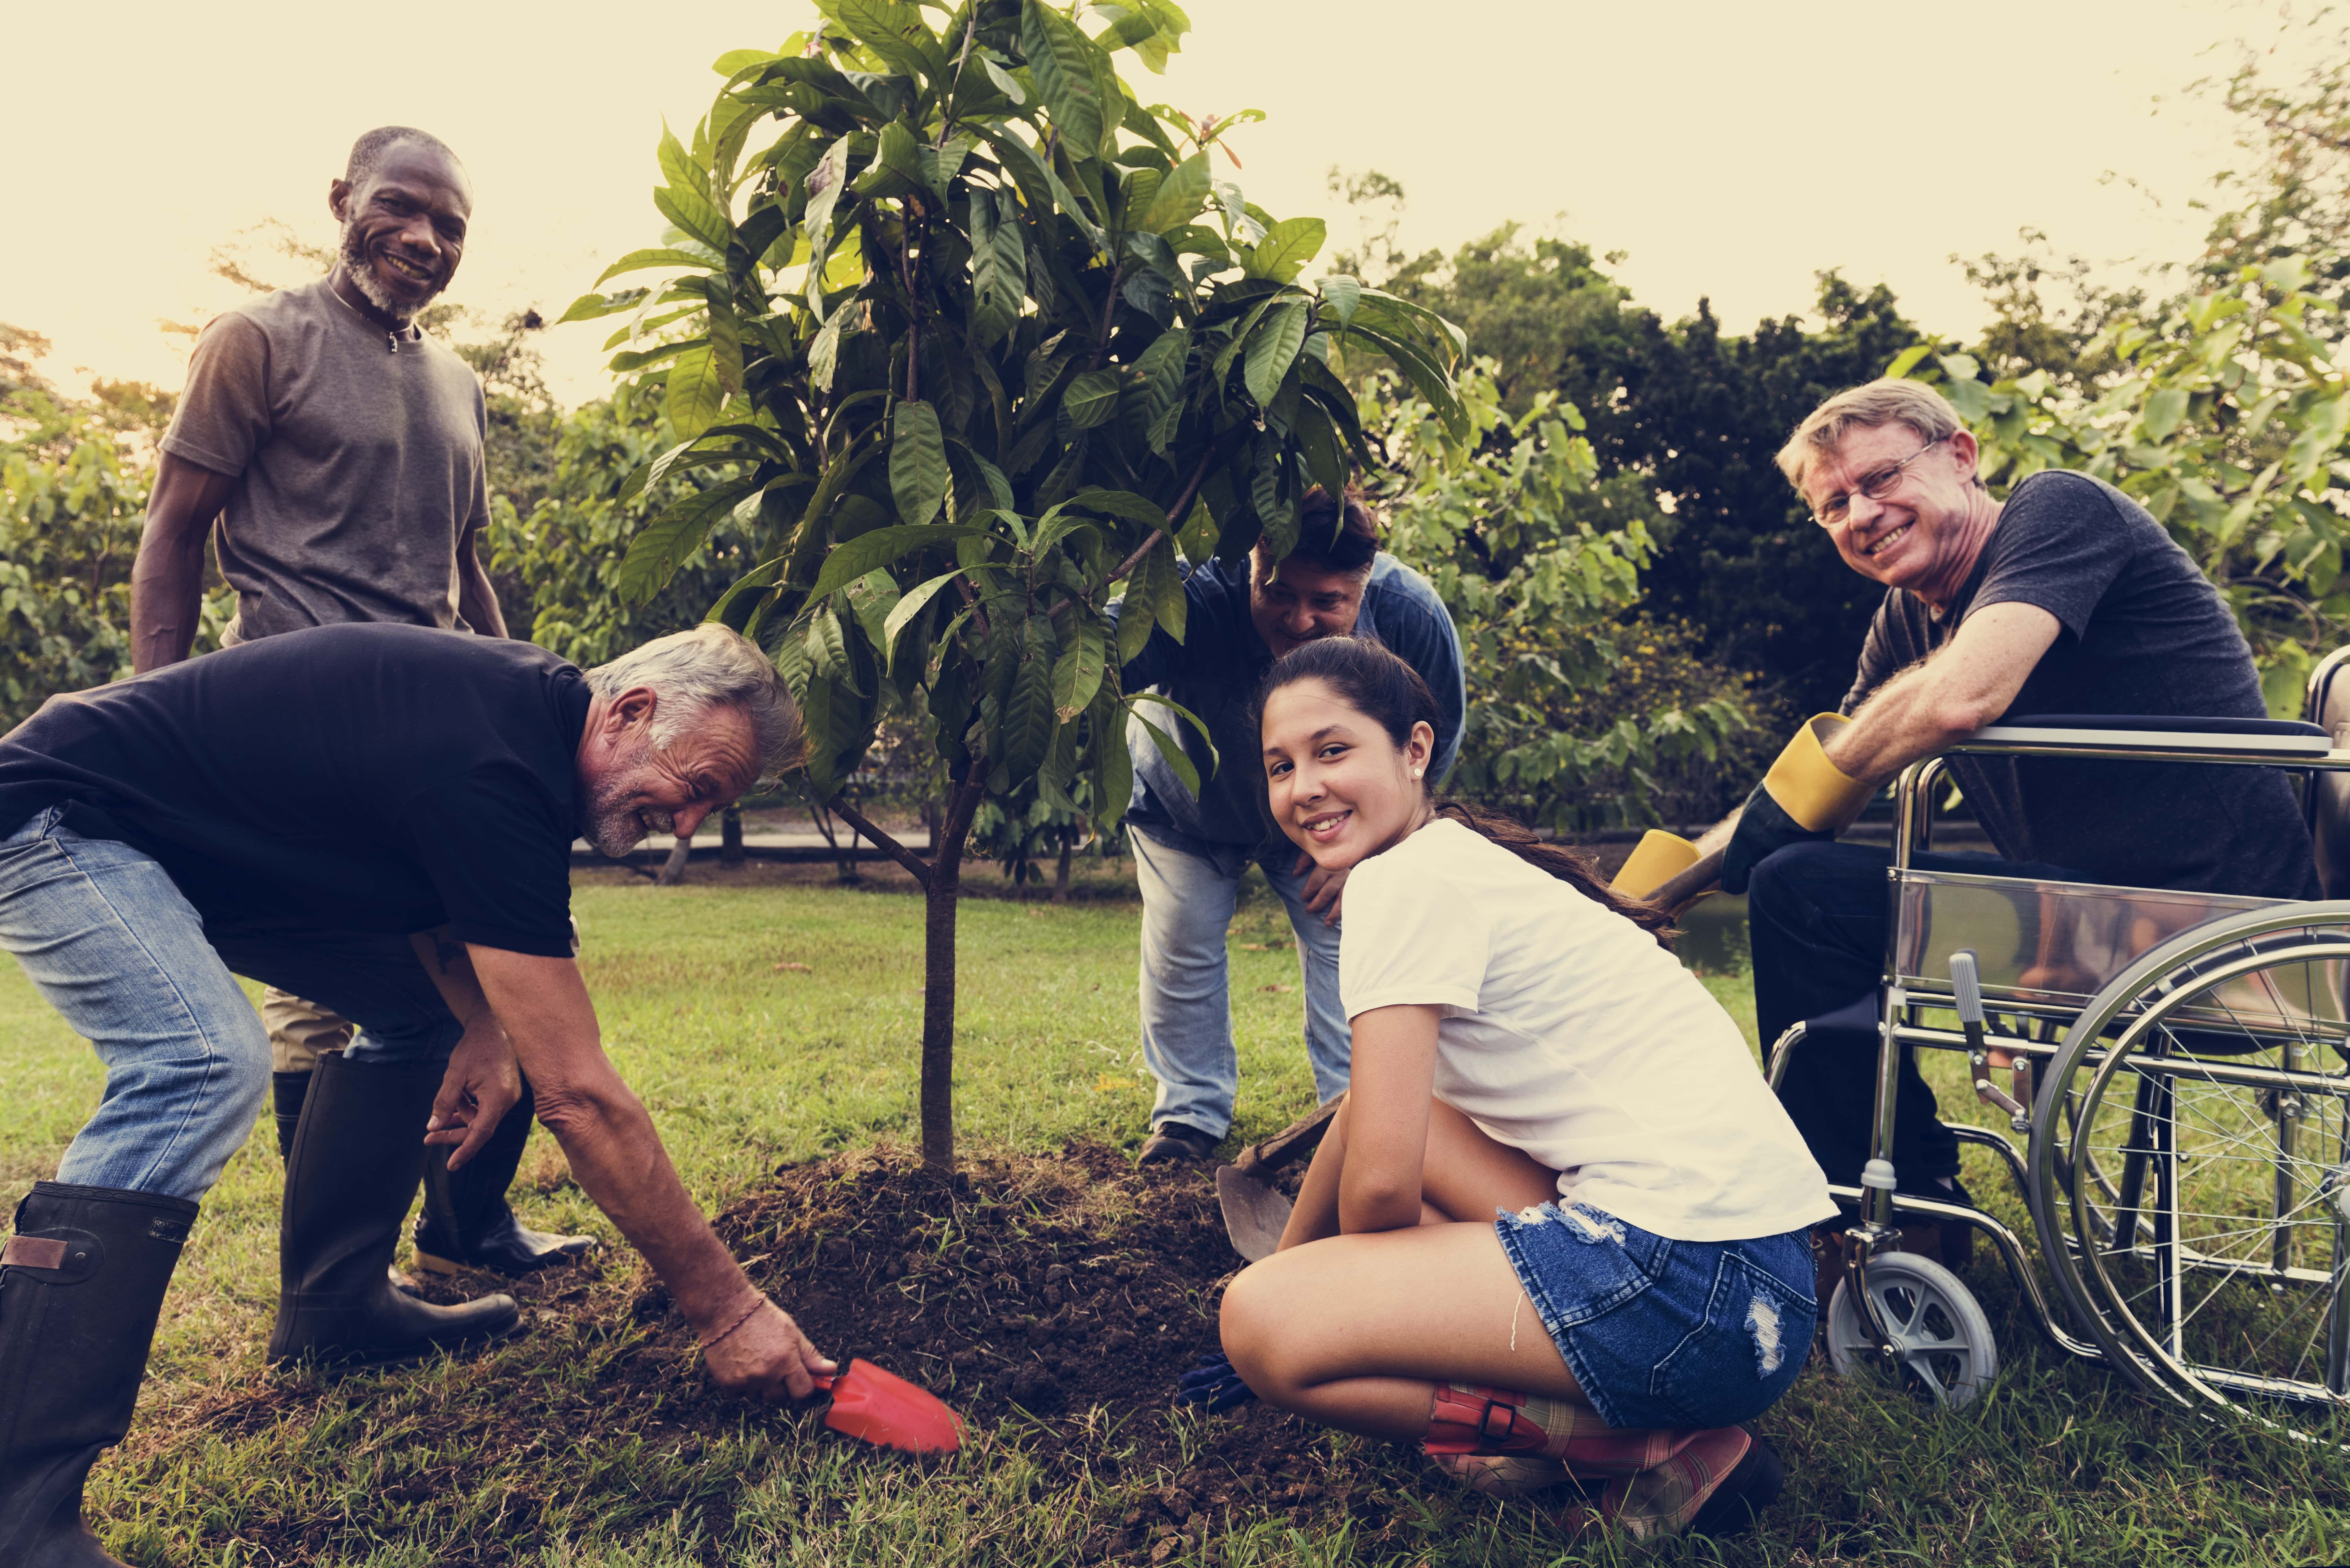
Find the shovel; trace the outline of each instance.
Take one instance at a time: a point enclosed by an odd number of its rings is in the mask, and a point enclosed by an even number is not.
[[[1248,1147],[1231,1164],[1216,1168],[1217,1194],[1229,1241],[1245,1262],[1257,1262],[1276,1251],[1295,1205],[1268,1183],[1269,1175],[1317,1147],[1345,1097],[1343,1094],[1273,1137]],[[1723,857],[1720,850],[1700,857],[1692,843],[1653,829],[1640,842],[1611,885],[1616,891],[1657,904],[1677,916],[1718,887]]]
[[[816,1388],[832,1393],[832,1402],[824,1422],[828,1428],[863,1442],[916,1454],[948,1453],[959,1448],[962,1423],[955,1412],[932,1394],[858,1357],[839,1374],[814,1378]]]

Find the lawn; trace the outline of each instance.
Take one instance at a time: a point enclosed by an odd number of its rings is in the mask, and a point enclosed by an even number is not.
[[[624,1325],[645,1283],[625,1255],[580,1285],[535,1293],[532,1332],[482,1358],[338,1378],[265,1372],[261,1356],[274,1300],[277,1158],[265,1134],[230,1164],[177,1273],[133,1436],[93,1476],[92,1515],[109,1548],[134,1563],[563,1564],[1071,1563],[1083,1560],[1089,1521],[1110,1520],[1170,1478],[1107,1463],[1073,1467],[1051,1450],[1076,1421],[1102,1455],[1146,1428],[1195,1447],[1194,1418],[1154,1406],[989,1424],[951,1466],[921,1472],[749,1407],[684,1422],[692,1370],[518,1441],[491,1417],[581,1394],[643,1337],[584,1335],[572,1324],[593,1308]],[[1886,1386],[1810,1369],[1762,1427],[1789,1460],[1790,1490],[1758,1538],[1720,1554],[1737,1563],[2300,1563],[2350,1558],[2350,1469],[2339,1452],[2173,1411],[2040,1345],[1980,1249],[1972,1274],[1999,1332],[2007,1368],[1990,1396],[1962,1413],[1936,1412]],[[578,891],[586,968],[614,1059],[649,1104],[690,1186],[713,1210],[753,1191],[780,1166],[911,1135],[920,909],[898,882],[848,888],[699,869],[682,888],[600,878]],[[1149,1102],[1133,1030],[1136,908],[1107,882],[1068,906],[987,898],[965,903],[957,1112],[973,1152],[1049,1151],[1075,1139],[1138,1144]],[[1408,1450],[1333,1438],[1315,1451],[1330,1472],[1373,1478],[1396,1500],[1392,1521],[1375,1538],[1344,1517],[1252,1516],[1177,1542],[1160,1559],[1220,1564],[1716,1561],[1702,1544],[1567,1546],[1534,1513],[1452,1494]],[[12,1114],[0,1127],[0,1196],[11,1201],[47,1170],[98,1094],[96,1064],[9,967],[0,976]],[[1260,895],[1232,931],[1243,1137],[1275,1129],[1312,1099],[1298,1032],[1295,961],[1275,904]],[[535,1141],[517,1199],[533,1223],[609,1234],[544,1137]],[[1752,1029],[1741,976],[1708,979]],[[286,1520],[305,1520],[312,1545],[288,1555]],[[1979,1195],[2002,1190],[1989,1162],[1968,1171]],[[2019,1203],[1994,1202],[2021,1229]]]

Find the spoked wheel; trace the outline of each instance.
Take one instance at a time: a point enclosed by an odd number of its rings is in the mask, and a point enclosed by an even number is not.
[[[2064,1293],[2109,1357],[2144,1383],[2181,1400],[2230,1403],[2248,1395],[2350,1408],[2350,1123],[2345,1047],[2350,1044],[2350,903],[2255,910],[2203,925],[2148,952],[2090,1002],[2054,1061],[2033,1119],[2032,1199],[2044,1253]]]
[[[1841,1376],[1871,1367],[1897,1372],[1906,1386],[1925,1390],[1940,1405],[1961,1407],[1979,1397],[1998,1371],[1997,1344],[1981,1308],[1964,1284],[1939,1262],[1909,1252],[1881,1252],[1866,1266],[1867,1288],[1898,1352],[1891,1359],[1882,1354],[1865,1324],[1850,1275],[1838,1284],[1828,1310],[1827,1349],[1832,1367]]]

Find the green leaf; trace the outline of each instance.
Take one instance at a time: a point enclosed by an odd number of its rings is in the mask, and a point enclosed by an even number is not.
[[[2141,421],[2147,441],[2158,443],[2166,439],[2178,428],[2189,407],[2189,394],[2185,389],[2171,388],[2155,391],[2147,398],[2141,414]]]
[[[1072,381],[1061,403],[1075,428],[1084,431],[1103,424],[1115,414],[1120,389],[1120,378],[1117,370],[1107,369],[1085,372]]]
[[[1069,508],[1087,510],[1135,523],[1162,532],[1172,532],[1171,526],[1162,508],[1144,496],[1131,492],[1088,487],[1078,492],[1065,504]]]
[[[701,435],[717,418],[723,407],[725,395],[711,349],[705,345],[680,356],[668,373],[665,412],[677,435],[690,441]]]
[[[1137,369],[1143,382],[1149,445],[1153,452],[1163,455],[1178,433],[1184,403],[1183,394],[1191,339],[1188,330],[1180,327],[1170,330],[1152,342],[1137,361]]]
[[[1184,559],[1195,565],[1204,565],[1215,553],[1219,534],[1213,515],[1204,501],[1196,501],[1177,538]]]
[[[888,659],[894,660],[897,643],[906,628],[935,595],[962,574],[962,568],[957,568],[927,580],[904,593],[886,618],[879,644]]]
[[[1151,548],[1138,565],[1126,590],[1129,603],[1139,596],[1148,598],[1155,623],[1180,644],[1185,639],[1188,618],[1188,603],[1183,575],[1170,545]]]
[[[1050,748],[1055,723],[1053,696],[1052,627],[1048,617],[1035,615],[1028,619],[1008,701],[1004,707],[999,736],[998,769],[1014,789],[1032,776]]]
[[[1107,639],[1102,623],[1082,606],[1078,607],[1066,648],[1053,670],[1053,696],[1055,717],[1065,725],[1090,705],[1103,680],[1107,659]]]
[[[1155,604],[1147,593],[1139,592],[1130,576],[1122,600],[1118,623],[1117,648],[1121,667],[1133,661],[1143,650],[1156,627]]]
[[[722,55],[712,66],[712,72],[729,79],[750,68],[781,57],[774,51],[753,48],[743,48],[729,51]]]
[[[689,155],[668,127],[664,119],[657,153],[658,161],[671,187],[708,200],[710,187],[708,172]]]
[[[1362,286],[1358,279],[1349,275],[1336,274],[1320,279],[1319,293],[1326,311],[1343,327],[1351,323],[1360,302]]]
[[[615,587],[625,603],[646,604],[670,581],[684,560],[701,547],[711,527],[740,501],[760,490],[758,479],[744,476],[681,498],[635,534],[616,576]]]
[[[671,186],[657,189],[653,194],[654,205],[671,221],[691,236],[723,254],[732,234],[732,225],[715,205],[701,192]]]
[[[901,597],[894,581],[885,569],[877,568],[847,585],[846,593],[859,625],[871,643],[886,649],[885,630],[888,618],[893,613]]]
[[[1261,408],[1271,404],[1304,342],[1309,309],[1303,301],[1291,301],[1279,306],[1260,323],[1246,349],[1243,380],[1249,393]]]
[[[594,319],[635,309],[644,299],[648,291],[640,288],[619,291],[608,296],[599,293],[588,293],[577,298],[555,324],[559,325],[574,321]]]
[[[831,237],[831,223],[839,196],[847,181],[847,171],[852,136],[844,136],[833,143],[806,179],[807,202],[802,223],[810,247],[807,273],[806,292],[811,306],[821,319],[823,313],[823,274]]]
[[[940,423],[933,407],[926,401],[900,401],[895,405],[893,435],[889,461],[889,483],[901,524],[926,524],[939,513],[951,479]]]
[[[1103,136],[1106,109],[1095,71],[1095,47],[1069,20],[1039,0],[1022,0],[1022,40],[1032,76],[1063,141],[1075,158],[1095,157]]]
[[[987,75],[995,87],[1016,106],[1024,106],[1027,100],[1025,92],[1014,78],[984,53],[979,57]]]
[[[842,25],[900,76],[935,79],[939,73],[933,36],[923,22],[917,6],[896,0],[831,0],[833,11]]]
[[[1884,378],[1896,379],[1905,378],[1932,351],[1933,346],[1929,341],[1911,345],[1887,364],[1883,373]]]
[[[1164,234],[1185,225],[1199,213],[1211,194],[1211,174],[1204,151],[1183,161],[1162,182],[1146,210],[1128,223],[1129,229]]]
[[[605,269],[597,280],[598,286],[617,275],[646,268],[673,266],[709,270],[723,266],[723,262],[714,256],[673,247],[659,247],[632,251]]]
[[[1197,770],[1175,737],[1162,731],[1159,724],[1137,711],[1135,716],[1162,758],[1195,799],[1200,793],[1200,779]],[[1131,705],[1152,694],[1146,693],[1128,700],[1131,711]]]
[[[1248,278],[1267,279],[1284,284],[1294,282],[1304,267],[1321,249],[1327,233],[1323,219],[1300,216],[1272,224],[1260,243],[1246,252],[1243,271]]]
[[[811,597],[820,598],[845,587],[871,571],[890,566],[901,557],[921,549],[982,534],[979,528],[952,524],[935,524],[920,526],[897,525],[872,530],[833,547],[810,591]]]
[[[1001,209],[991,192],[974,186],[970,195],[970,224],[972,252],[973,302],[971,336],[981,348],[990,347],[1002,338],[1017,321],[1025,296],[1025,253],[1014,203],[1007,193]]]

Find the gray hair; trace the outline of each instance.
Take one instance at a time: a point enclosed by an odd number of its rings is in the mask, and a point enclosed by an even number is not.
[[[1907,425],[1928,442],[1943,440],[1965,428],[1956,410],[1941,394],[1924,383],[1906,379],[1884,378],[1836,394],[1822,404],[1803,421],[1776,456],[1777,466],[1800,493],[1804,489],[1813,460],[1835,452],[1853,428],[1876,428],[1896,422]]]
[[[359,187],[373,174],[391,149],[404,143],[414,143],[443,156],[452,163],[463,167],[454,151],[438,138],[417,128],[393,125],[377,128],[363,134],[355,141],[348,155],[344,179],[350,185]]]
[[[591,692],[610,699],[637,687],[650,688],[658,698],[648,736],[654,748],[664,750],[684,732],[700,722],[712,705],[737,707],[751,719],[763,781],[799,763],[804,734],[801,715],[781,673],[754,642],[719,623],[704,622],[688,629],[659,638],[585,673]]]

